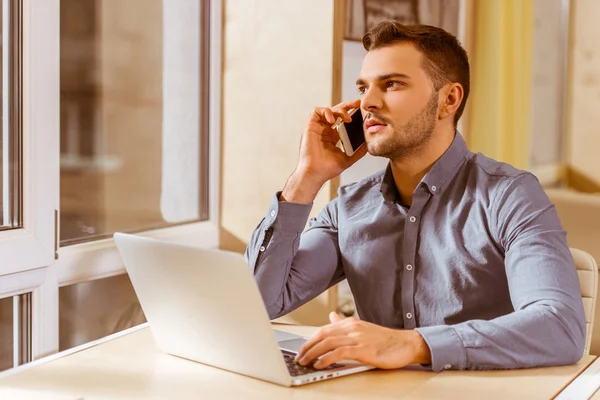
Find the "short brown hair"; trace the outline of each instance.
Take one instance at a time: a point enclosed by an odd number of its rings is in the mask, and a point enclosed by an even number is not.
[[[455,36],[440,28],[427,25],[404,25],[395,21],[385,21],[368,31],[364,36],[362,41],[365,49],[369,51],[399,43],[405,42],[412,43],[424,56],[424,68],[432,81],[436,91],[449,82],[458,82],[463,86],[464,96],[461,104],[455,114],[454,122],[455,126],[462,115],[470,90],[470,68],[467,54]]]

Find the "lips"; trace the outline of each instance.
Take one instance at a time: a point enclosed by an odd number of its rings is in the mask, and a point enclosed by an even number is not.
[[[372,118],[369,118],[365,123],[365,128],[369,133],[373,133],[379,131],[385,127],[386,126],[388,126],[386,124],[376,119]]]

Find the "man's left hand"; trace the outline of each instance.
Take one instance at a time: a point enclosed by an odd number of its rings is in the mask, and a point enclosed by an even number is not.
[[[318,359],[313,367],[321,369],[342,360],[353,360],[382,369],[392,369],[401,368],[412,363],[431,364],[431,355],[428,346],[419,332],[412,330],[398,330],[387,328],[360,320],[353,317],[344,319],[332,311],[330,317],[331,324],[321,327],[302,347],[297,358],[298,362],[302,365],[307,365]]]

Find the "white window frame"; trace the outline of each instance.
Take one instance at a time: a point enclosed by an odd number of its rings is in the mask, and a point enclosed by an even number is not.
[[[59,199],[59,165],[56,154],[59,150],[59,89],[58,6],[58,0],[41,1],[31,0],[23,0],[23,84],[22,88],[23,138],[23,228],[8,230],[0,232],[0,253],[2,257],[0,264],[0,274],[5,275],[52,265],[55,253],[55,211],[58,207]],[[10,98],[4,98],[3,102],[9,102]]]
[[[112,238],[58,248],[58,222],[60,175],[60,127],[59,123],[60,93],[59,74],[60,70],[59,43],[60,0],[23,0],[23,100],[24,130],[23,134],[24,228],[0,232],[0,299],[32,291],[32,351],[34,360],[57,352],[59,343],[58,328],[59,287],[123,274],[125,270]],[[222,0],[211,0],[210,11],[209,134],[209,201],[208,220],[144,232],[139,234],[183,244],[214,248],[219,247],[220,172],[221,56]]]

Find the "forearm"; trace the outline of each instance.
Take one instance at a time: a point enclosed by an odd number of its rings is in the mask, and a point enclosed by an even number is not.
[[[313,176],[309,173],[297,169],[289,178],[280,196],[280,200],[300,204],[312,204],[318,192],[324,184],[321,180]]]
[[[332,227],[325,211],[317,220],[311,221],[311,229],[302,234],[312,206],[278,201],[277,195],[273,199],[267,215],[255,231],[246,251],[246,258],[253,273],[270,317],[275,318],[285,314],[302,305],[342,279],[343,273],[339,265],[337,241],[337,231]]]
[[[557,301],[548,301],[543,304],[537,304],[490,321],[474,320],[451,326],[444,325],[418,328],[430,348],[432,359],[432,368],[437,371],[445,369],[510,369],[571,364],[579,360],[582,355],[585,334],[581,327],[581,320],[577,308]]]

